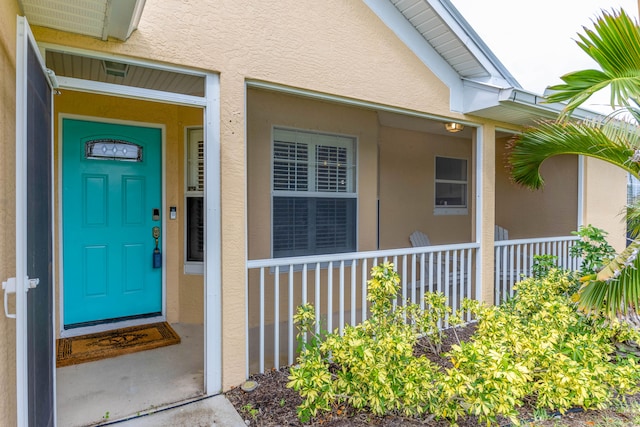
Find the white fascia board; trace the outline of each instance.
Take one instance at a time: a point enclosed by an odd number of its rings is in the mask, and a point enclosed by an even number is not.
[[[511,103],[532,108],[538,111],[543,112],[550,113],[556,116],[560,114],[566,105],[561,103],[546,103],[546,98],[542,95],[536,94],[532,92],[521,89],[511,88],[501,90],[498,100],[503,105]],[[572,119],[585,120],[601,119],[605,116],[597,112],[581,108],[576,108],[571,115]]]
[[[490,84],[486,84],[473,80],[463,80],[463,89],[464,93],[463,97],[464,103],[463,113],[471,113],[488,108],[494,107],[499,105],[500,94],[503,88]]]
[[[127,40],[131,34],[137,27],[145,4],[145,0],[108,2],[108,7],[101,39],[105,40],[109,37],[113,37],[123,41]]]
[[[58,76],[57,80],[60,88],[66,88],[94,93],[123,96],[123,97],[143,99],[154,101],[191,106],[198,106],[202,107],[206,106],[206,99],[202,97],[142,88],[109,83],[100,82],[68,77]]]
[[[424,38],[416,29],[400,12],[393,4],[386,0],[362,0],[399,38],[450,90],[450,110],[456,112],[461,112],[463,109],[463,86],[462,81],[459,75],[451,66]]]

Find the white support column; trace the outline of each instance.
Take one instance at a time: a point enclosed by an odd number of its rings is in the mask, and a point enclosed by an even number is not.
[[[207,74],[205,80],[206,106],[204,112],[204,136],[205,146],[204,150],[205,188],[205,258],[204,273],[205,295],[205,393],[209,395],[219,393],[222,389],[222,344],[221,264],[221,226],[220,127],[220,85],[219,76],[214,74]]]

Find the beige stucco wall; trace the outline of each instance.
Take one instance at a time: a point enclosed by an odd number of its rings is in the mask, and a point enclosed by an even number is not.
[[[380,131],[380,248],[384,249],[410,247],[409,235],[415,230],[419,230],[427,234],[432,244],[441,244],[460,243],[472,241],[471,226],[474,216],[471,206],[471,189],[475,184],[471,140],[387,127],[382,127]],[[440,156],[466,159],[468,167],[468,184],[467,191],[468,209],[466,214],[458,215],[434,215],[435,183],[435,156]]]
[[[577,230],[578,215],[577,211],[578,195],[578,158],[574,155],[569,155],[553,157],[543,162],[540,172],[545,182],[543,189],[535,191],[527,189],[512,182],[505,161],[505,148],[510,138],[501,138],[496,141],[496,155],[495,214],[496,224],[508,230],[510,239],[559,236],[568,236],[573,231]],[[626,189],[623,181],[621,188]]]
[[[225,389],[240,383],[245,377],[245,317],[240,314],[245,312],[246,254],[258,257],[268,253],[268,239],[260,239],[267,216],[255,216],[246,202],[262,204],[269,191],[255,194],[251,190],[254,173],[264,175],[263,164],[253,171],[253,133],[264,134],[270,120],[297,127],[355,134],[359,137],[359,161],[365,165],[376,165],[376,154],[368,141],[374,137],[370,128],[361,136],[338,117],[328,124],[324,112],[330,116],[339,110],[368,123],[373,113],[369,111],[355,111],[346,107],[327,106],[321,102],[311,104],[299,99],[274,102],[282,96],[246,90],[246,80],[263,81],[423,112],[444,117],[461,117],[449,111],[449,91],[370,10],[363,2],[336,0],[305,2],[294,0],[267,2],[221,0],[214,2],[204,0],[178,1],[147,0],[139,27],[127,42],[98,40],[43,28],[34,28],[38,41],[202,69],[220,74],[221,180],[223,190],[221,203],[222,229],[222,343],[223,385]],[[368,187],[359,192],[360,230],[376,227],[369,214],[375,193]],[[493,222],[494,191],[492,174],[483,187],[483,214],[486,221]],[[483,166],[492,167],[495,162],[493,147],[494,127],[484,130]],[[180,297],[180,306],[171,308],[171,313],[182,312],[198,302],[172,289],[171,299]],[[359,232],[359,249],[373,248],[373,235]],[[460,230],[458,238],[462,241],[473,232],[474,222],[468,219]],[[446,224],[442,228],[458,230],[460,217]],[[259,236],[248,235],[252,246],[247,248],[247,221],[250,233],[258,229]],[[377,168],[367,169],[359,165],[359,173],[375,174]],[[432,231],[435,243],[444,238],[440,231]],[[187,286],[200,279],[190,276],[184,280]],[[261,102],[274,111],[266,111],[256,108]],[[307,111],[300,118],[292,105]],[[489,251],[485,251],[487,264],[492,266]],[[486,242],[490,243],[492,231],[489,227]],[[407,235],[403,228],[393,235]],[[181,271],[181,265],[175,262],[176,271]],[[400,244],[389,239],[389,245]],[[258,143],[257,150],[266,148]],[[323,114],[314,113],[317,107]],[[487,284],[492,283],[487,273]]]
[[[258,90],[249,90],[247,100],[248,125],[247,130],[247,179],[248,183],[247,194],[249,259],[271,258],[271,170],[272,130],[275,126],[343,135],[356,138],[357,154],[358,211],[357,250],[376,250],[376,240],[377,160],[378,126],[376,113],[372,111]]]
[[[608,231],[607,240],[617,251],[621,251],[626,246],[625,242],[626,226],[623,213],[626,202],[626,172],[620,168],[598,159],[584,158],[584,194],[583,205],[584,211],[583,224],[590,224]]]
[[[390,105],[395,105],[434,114],[449,115],[449,91],[370,10],[364,3],[333,0],[322,2],[301,2],[293,0],[274,2],[233,1],[211,2],[206,1],[178,2],[148,0],[138,28],[127,42],[103,41],[42,28],[33,29],[39,41],[154,60],[220,72],[221,110],[221,178],[224,191],[222,197],[222,259],[223,387],[228,388],[244,380],[244,317],[236,315],[245,311],[246,206],[244,202],[246,193],[245,140],[245,80],[250,79],[266,81]]]
[[[165,210],[164,215],[166,227],[164,235],[166,245],[163,260],[165,264],[166,298],[167,321],[191,323],[203,321],[204,306],[203,297],[202,275],[184,275],[184,228],[185,214],[184,183],[185,127],[202,126],[202,109],[151,102],[62,90],[60,95],[56,96],[54,101],[55,111],[54,147],[56,172],[55,177],[55,193],[56,213],[60,212],[60,198],[58,192],[59,187],[60,117],[66,115],[78,115],[90,120],[97,117],[103,120],[124,120],[131,123],[162,125],[165,142],[164,163],[165,183]],[[177,206],[178,217],[175,221],[169,219],[168,210],[169,206]],[[57,255],[59,246],[57,241],[55,245]],[[62,285],[62,278],[57,278]],[[63,270],[57,266],[56,271]]]
[[[16,16],[19,12],[17,2],[13,0],[0,0],[0,69],[0,129],[0,199],[0,282],[15,275],[15,144],[16,46]],[[16,425],[16,387],[15,320],[7,318],[0,313],[0,381],[3,391],[0,401],[0,419],[4,425]],[[15,311],[13,305],[10,310]]]

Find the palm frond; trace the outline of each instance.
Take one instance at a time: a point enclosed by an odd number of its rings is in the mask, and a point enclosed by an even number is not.
[[[563,114],[568,116],[594,93],[608,86],[611,88],[611,104],[613,108],[630,105],[630,100],[640,99],[640,28],[622,9],[618,12],[603,12],[603,16],[597,19],[592,30],[584,28],[584,34],[579,34],[578,46],[597,62],[603,70],[585,70],[569,73],[561,77],[564,83],[549,87],[554,93],[548,97],[548,102],[568,102]]]
[[[613,126],[599,122],[583,123],[563,122],[541,122],[537,127],[528,129],[523,133],[514,137],[511,142],[507,152],[508,163],[513,181],[533,189],[538,189],[542,187],[544,182],[539,170],[543,162],[550,157],[565,154],[572,154],[583,155],[600,159],[618,166],[638,177],[640,172],[640,167],[634,156],[636,152],[636,146],[629,146],[629,135],[636,132],[634,128],[616,130]],[[634,140],[640,140],[639,136],[634,136]]]
[[[635,241],[593,277],[589,277],[578,293],[578,305],[581,310],[588,312],[596,311],[609,317],[614,318],[621,314],[626,315],[630,309],[636,310],[640,301],[640,259],[638,255],[640,251],[640,241]]]

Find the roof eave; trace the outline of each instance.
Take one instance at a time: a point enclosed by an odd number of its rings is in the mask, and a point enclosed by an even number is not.
[[[50,0],[46,3],[39,0],[18,0],[23,13],[31,25],[46,27],[62,31],[94,37],[106,40],[111,37],[125,42],[137,28],[145,5],[146,0],[116,1],[97,0],[92,3],[69,0]]]
[[[520,126],[533,124],[542,119],[555,120],[567,105],[562,103],[549,103],[544,96],[520,88],[510,87],[500,87],[469,80],[464,80],[464,113],[480,117],[504,122]],[[572,113],[572,117],[577,120],[589,120],[603,118],[602,114],[588,109],[578,108]]]

